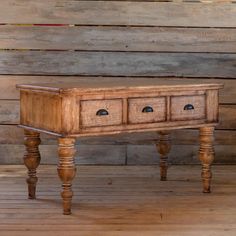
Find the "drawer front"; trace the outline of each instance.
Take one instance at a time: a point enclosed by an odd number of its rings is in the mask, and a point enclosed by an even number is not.
[[[206,100],[205,95],[199,95],[195,96],[175,96],[171,97],[171,110],[170,108],[171,114],[171,119],[172,121],[179,120],[191,120],[204,119],[206,116]]]
[[[105,126],[118,125],[122,124],[122,100],[120,99],[114,99],[110,100],[95,100],[81,101],[81,122],[82,128],[85,127],[94,127]]]
[[[133,98],[128,100],[128,119],[129,123],[133,124],[144,123],[152,123],[161,122],[166,120],[166,98],[164,97],[157,97],[153,98]]]

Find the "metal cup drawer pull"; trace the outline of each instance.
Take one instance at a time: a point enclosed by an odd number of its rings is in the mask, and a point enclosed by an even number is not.
[[[184,110],[194,110],[194,106],[191,104],[187,104],[184,106]]]
[[[101,109],[97,111],[96,114],[98,116],[105,116],[109,115],[109,112],[108,111],[104,109]]]
[[[143,113],[147,113],[154,112],[153,108],[151,106],[148,106],[144,107],[142,111]]]

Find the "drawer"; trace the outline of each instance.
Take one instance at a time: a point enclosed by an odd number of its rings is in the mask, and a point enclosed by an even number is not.
[[[192,96],[175,96],[171,97],[171,106],[170,110],[171,114],[171,120],[191,120],[204,119],[206,116],[206,104],[205,95],[196,95]]]
[[[94,127],[105,126],[118,125],[122,124],[122,100],[120,99],[113,99],[109,100],[93,100],[81,101],[81,122],[82,128],[85,127]]]
[[[144,123],[154,123],[164,121],[166,120],[166,98],[164,97],[157,97],[153,98],[136,98],[128,99],[128,119],[129,123],[133,124]]]

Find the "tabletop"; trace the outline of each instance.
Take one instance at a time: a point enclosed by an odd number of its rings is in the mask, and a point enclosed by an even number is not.
[[[28,84],[23,84],[17,85],[17,88],[21,89],[40,90],[53,92],[60,93],[76,92],[80,93],[80,92],[84,93],[93,91],[97,92],[105,90],[107,91],[111,90],[114,91],[118,90],[147,89],[155,89],[156,91],[161,90],[177,89],[181,90],[186,89],[196,89],[196,90],[205,88],[210,89],[218,89],[223,87],[223,84],[214,82],[210,83],[203,82],[197,79],[188,79],[166,78],[151,78],[119,77],[121,78],[113,77],[99,77],[91,79],[84,78],[78,77],[78,81],[73,83],[66,83],[66,81],[62,83],[50,83]]]

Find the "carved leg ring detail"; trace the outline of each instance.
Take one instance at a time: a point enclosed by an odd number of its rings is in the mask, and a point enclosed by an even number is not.
[[[200,144],[199,157],[202,164],[202,172],[203,190],[204,193],[210,193],[211,191],[210,187],[211,183],[212,174],[211,169],[211,165],[214,159],[214,149],[213,145],[214,137],[214,127],[202,127],[204,128],[200,128]]]
[[[165,131],[161,131],[160,133],[159,131],[160,138],[159,136],[159,141],[157,145],[157,149],[160,154],[160,180],[163,181],[167,180],[167,176],[168,162],[168,155],[170,151],[171,147],[171,142],[169,132]]]
[[[62,182],[62,190],[61,194],[63,201],[63,211],[64,215],[70,215],[71,213],[71,204],[73,193],[71,186],[72,188],[72,180],[74,179],[76,172],[74,157],[76,151],[75,148],[75,139],[71,138],[59,138],[58,141],[58,145],[59,145],[58,149],[59,159],[58,169],[58,174]]]
[[[40,138],[40,134],[36,132],[26,130],[24,131],[25,139],[24,137],[24,142],[26,149],[24,156],[24,163],[28,170],[28,176],[27,180],[28,186],[28,195],[29,199],[35,199],[36,197],[36,186],[38,179],[36,175],[36,170],[40,163],[40,158],[41,160],[40,153],[38,147],[41,142]]]

